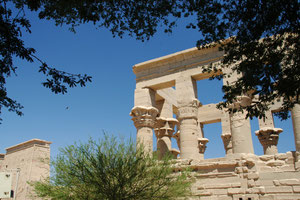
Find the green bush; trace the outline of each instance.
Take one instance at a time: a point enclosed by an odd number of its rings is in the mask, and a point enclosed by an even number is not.
[[[56,159],[51,163],[53,171],[50,179],[38,182],[32,182],[36,196],[56,200],[101,200],[127,200],[132,199],[136,200],[155,199],[173,199],[177,197],[185,196],[189,193],[190,183],[187,179],[187,172],[175,173],[173,172],[171,159],[166,159],[159,161],[153,156],[144,153],[143,148],[136,149],[136,145],[131,141],[127,142],[121,141],[114,137],[106,136],[101,140],[95,141],[91,139],[86,143],[75,144],[62,149]]]

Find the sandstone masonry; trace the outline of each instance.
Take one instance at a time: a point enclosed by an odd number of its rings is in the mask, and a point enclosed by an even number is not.
[[[51,142],[46,141],[38,139],[34,139],[27,141],[8,148],[6,150],[6,154],[0,154],[0,172],[6,172],[12,174],[12,185],[11,190],[13,190],[16,199],[20,200],[33,199],[31,196],[32,189],[27,182],[41,180],[44,178],[49,177],[50,173],[50,146]]]
[[[136,85],[134,101],[134,107],[130,114],[137,129],[137,145],[143,144],[150,154],[153,150],[153,129],[157,138],[157,150],[160,158],[168,151],[177,159],[176,170],[180,171],[186,167],[192,168],[194,183],[192,187],[193,194],[189,199],[220,200],[253,200],[300,199],[300,105],[296,105],[291,111],[294,131],[296,152],[278,153],[277,146],[280,134],[283,130],[274,126],[272,113],[278,111],[282,105],[280,100],[274,102],[266,116],[266,120],[259,120],[259,130],[255,131],[264,151],[265,155],[259,156],[255,155],[253,148],[250,123],[249,119],[245,119],[246,113],[237,112],[231,115],[225,110],[218,110],[215,104],[202,105],[197,96],[197,86],[196,81],[207,79],[213,75],[203,71],[203,67],[211,64],[221,69],[220,61],[223,56],[223,52],[218,50],[218,46],[200,50],[193,48],[141,63],[132,67],[136,77]],[[218,122],[222,123],[222,132],[220,136],[223,142],[226,155],[224,158],[204,159],[206,145],[209,141],[203,131],[203,125]],[[248,94],[242,94],[232,106],[232,108],[250,104],[255,97]],[[237,80],[237,74],[223,80],[223,84],[231,84]],[[176,139],[179,149],[172,148],[171,141],[172,137]]]

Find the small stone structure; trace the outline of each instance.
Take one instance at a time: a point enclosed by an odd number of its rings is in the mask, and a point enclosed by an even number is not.
[[[0,172],[6,172],[12,174],[12,185],[11,189],[18,200],[34,199],[31,197],[32,187],[26,182],[41,180],[44,178],[49,177],[50,173],[50,146],[51,142],[46,141],[38,139],[33,139],[28,141],[27,141],[8,148],[6,148],[6,154],[0,154]]]
[[[179,153],[179,158],[176,164],[178,171],[185,167],[190,167],[194,169],[193,175],[196,180],[192,187],[193,195],[189,198],[212,200],[218,199],[231,200],[254,200],[259,199],[263,200],[276,199],[300,199],[300,105],[296,105],[291,111],[294,131],[296,151],[278,154],[277,147],[279,135],[283,130],[274,126],[272,112],[277,112],[281,106],[281,102],[277,101],[270,107],[270,111],[266,113],[266,120],[259,119],[259,129],[255,132],[264,150],[265,155],[259,156],[255,155],[252,142],[250,123],[249,119],[245,119],[246,113],[238,112],[230,114],[224,110],[218,110],[215,104],[202,105],[197,98],[197,86],[196,81],[207,79],[213,75],[203,72],[203,66],[212,64],[217,67],[221,67],[220,61],[224,53],[216,47],[201,49],[193,48],[141,63],[132,67],[136,77],[136,86],[134,98],[134,107],[130,114],[137,130],[137,145],[143,144],[149,154],[153,151],[153,129],[157,138],[157,149],[161,158],[166,152],[171,152],[176,158]],[[217,122],[221,122],[222,128],[222,133],[220,133],[226,154],[225,158],[204,159],[206,145],[209,141],[203,131],[203,125]],[[247,105],[255,98],[246,94],[237,97],[237,101],[231,106],[232,108]],[[237,80],[238,75],[234,75],[229,78],[223,78],[223,84],[230,84]],[[179,150],[172,148],[171,143],[171,137],[176,138]]]

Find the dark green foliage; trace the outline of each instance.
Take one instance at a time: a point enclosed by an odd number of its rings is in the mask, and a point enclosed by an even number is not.
[[[151,199],[174,199],[174,197],[184,196],[188,194],[190,185],[188,181],[185,173],[178,174],[173,174],[170,160],[166,159],[162,161],[159,161],[146,155],[141,149],[136,150],[134,143],[120,141],[113,137],[107,137],[103,140],[96,142],[90,139],[87,144],[72,145],[67,147],[61,151],[56,160],[52,162],[53,173],[50,181],[36,182],[32,184],[36,193],[39,197],[61,200],[96,200],[100,199],[107,200],[128,200],[132,199],[136,200]]]
[[[225,51],[225,55],[222,65],[223,69],[234,65],[234,72],[242,75],[234,85],[224,88],[226,102],[218,106],[223,107],[235,101],[236,95],[241,95],[250,90],[260,96],[258,100],[253,102],[247,109],[250,117],[255,116],[264,117],[264,112],[275,99],[282,98],[284,103],[282,110],[278,115],[284,120],[287,116],[287,112],[295,103],[299,103],[300,82],[299,63],[299,35],[300,13],[298,0],[186,0],[182,1],[170,0],[142,0],[138,1],[130,0],[114,1],[106,0],[102,1],[86,0],[71,1],[67,0],[13,0],[9,1],[0,1],[1,45],[1,79],[0,85],[2,93],[0,105],[8,108],[20,114],[21,105],[6,96],[5,78],[16,69],[12,62],[12,56],[19,57],[30,62],[34,60],[34,48],[25,48],[21,39],[21,26],[30,32],[30,22],[26,19],[24,8],[28,7],[29,11],[37,11],[42,19],[54,20],[57,25],[68,25],[70,30],[75,32],[75,27],[83,23],[93,23],[97,27],[104,27],[111,31],[113,35],[121,37],[126,33],[142,41],[150,39],[157,31],[158,27],[163,27],[165,32],[171,32],[179,18],[186,18],[191,22],[186,23],[186,28],[197,29],[199,33],[199,40],[196,45],[200,48],[208,48],[212,45],[221,44],[221,49]],[[50,68],[42,62],[41,71],[52,78],[42,84],[58,94],[66,92],[66,86],[84,85],[91,77],[74,75]],[[11,15],[11,10],[7,8],[6,2],[15,7],[19,14],[15,19]],[[222,78],[231,74],[223,74],[215,78]],[[212,67],[207,67],[206,71],[216,70]],[[231,37],[226,43],[222,43],[225,39]],[[209,45],[212,41],[217,43]]]

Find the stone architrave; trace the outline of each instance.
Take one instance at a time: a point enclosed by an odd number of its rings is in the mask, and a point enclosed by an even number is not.
[[[149,107],[137,106],[132,109],[130,114],[132,117],[132,119],[137,130],[137,145],[141,145],[145,148],[145,152],[150,153],[152,153],[153,149],[153,130],[156,120],[157,115],[158,117],[158,109],[154,107]]]
[[[293,124],[294,136],[295,140],[296,154],[296,161],[299,163],[300,163],[300,108],[300,104],[295,104],[291,111],[292,120]],[[298,164],[299,165],[298,169],[299,167],[300,169],[300,164]]]
[[[224,148],[227,156],[228,155],[229,155],[233,153],[232,146],[231,133],[222,133],[221,136],[224,146]]]
[[[266,155],[274,155],[278,153],[277,145],[278,143],[279,135],[283,130],[279,128],[276,128],[266,127],[254,132],[258,136],[258,138],[263,147],[265,156]]]
[[[252,141],[250,123],[249,119],[246,119],[246,113],[244,112],[238,111],[236,112],[231,114],[231,128],[232,146],[233,152],[234,154],[245,153],[250,153],[254,154],[253,144]],[[233,109],[238,108],[241,106],[245,106],[251,103],[251,98],[247,96],[239,96],[241,97],[237,97],[237,101],[231,105]]]

